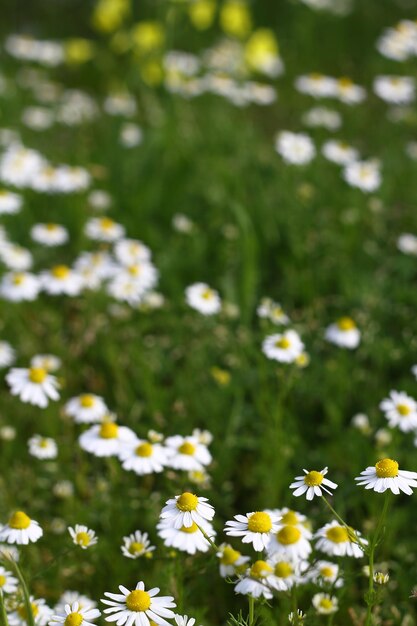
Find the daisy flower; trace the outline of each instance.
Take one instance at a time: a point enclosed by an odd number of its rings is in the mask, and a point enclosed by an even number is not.
[[[151,252],[149,248],[139,240],[131,239],[119,239],[114,246],[114,254],[118,262],[123,265],[128,266],[145,261],[149,261],[151,258]]]
[[[60,295],[77,296],[81,291],[83,287],[83,280],[80,274],[66,265],[55,265],[51,270],[45,271],[40,274],[40,278],[43,290],[50,295]]]
[[[7,594],[16,592],[18,587],[18,579],[11,575],[9,571],[5,568],[0,565],[0,591]]]
[[[123,537],[123,545],[121,546],[121,550],[124,556],[131,559],[136,559],[142,556],[150,557],[153,550],[154,552],[155,547],[151,545],[147,533],[138,530],[128,536]]]
[[[267,548],[271,539],[271,534],[278,530],[278,525],[279,517],[273,513],[269,513],[265,511],[250,512],[245,515],[238,515],[234,516],[234,520],[226,522],[224,530],[227,536],[242,537],[242,543],[252,543],[255,550],[259,552]]]
[[[37,276],[28,272],[11,272],[3,275],[0,284],[0,296],[5,299],[13,302],[28,301],[32,301],[36,299],[40,290],[40,282]]]
[[[206,535],[214,540],[216,533],[210,523],[206,521],[198,525],[194,522],[189,526],[182,526],[178,528],[173,527],[169,519],[167,520],[162,520],[157,524],[158,535],[163,539],[166,546],[175,548],[193,555],[197,552],[207,552],[210,548],[210,544],[201,531],[202,529]]]
[[[379,163],[375,161],[354,161],[346,165],[343,174],[345,180],[350,186],[358,188],[365,192],[372,192],[377,190],[380,186],[382,181]]]
[[[325,615],[329,615],[338,611],[338,601],[336,597],[328,594],[322,593],[316,593],[312,599],[312,603],[318,614]]]
[[[142,581],[137,583],[135,590],[130,590],[120,584],[119,589],[121,593],[116,594],[105,592],[106,599],[100,600],[105,604],[109,606],[104,611],[106,621],[113,622],[117,622],[117,626],[122,626],[127,623],[128,626],[150,626],[152,622],[162,626],[171,626],[165,618],[172,619],[175,615],[171,609],[175,607],[174,598],[170,596],[162,596],[158,597],[159,588],[153,588],[145,592],[145,586]]]
[[[396,104],[410,104],[415,98],[415,85],[413,77],[403,76],[377,76],[374,80],[373,87],[375,94],[386,102]]]
[[[389,489],[393,494],[398,495],[401,491],[407,495],[412,495],[412,488],[417,488],[417,472],[400,470],[398,462],[388,458],[384,458],[376,463],[375,466],[367,467],[359,476],[355,478],[359,486],[363,486],[367,489],[371,489],[379,493],[382,493]]]
[[[86,525],[80,525],[76,524],[74,528],[68,526],[68,531],[72,538],[75,545],[79,545],[82,549],[86,549],[98,543],[98,539],[94,530],[89,529]]]
[[[262,351],[268,358],[279,362],[290,363],[295,361],[304,351],[304,345],[296,331],[292,330],[288,330],[283,333],[270,335],[265,338],[262,345]]]
[[[60,368],[62,363],[60,358],[50,354],[39,354],[41,355],[36,355],[32,357],[30,363],[31,367],[45,369],[49,373],[57,371]]]
[[[48,405],[50,399],[55,401],[59,399],[58,386],[58,381],[56,377],[51,375],[43,368],[31,367],[29,368],[12,368],[6,376],[6,382],[10,385],[10,394],[19,396],[20,400],[27,403],[44,408]]]
[[[5,214],[15,214],[19,212],[21,208],[22,204],[22,198],[17,194],[4,189],[0,189],[0,215]]]
[[[134,472],[139,475],[143,475],[161,472],[167,464],[168,458],[166,448],[160,444],[156,443],[151,443],[147,440],[139,439],[135,438],[127,444],[125,444],[120,448],[118,453],[123,469]]]
[[[324,585],[333,585],[337,588],[343,586],[343,580],[339,576],[339,565],[328,561],[323,560],[319,560],[314,564],[313,569],[311,573],[311,577],[317,584]]]
[[[202,467],[210,464],[212,460],[212,456],[206,446],[200,441],[198,437],[193,436],[183,437],[178,435],[166,438],[165,443],[169,457],[169,466],[177,470],[193,471],[202,469]]]
[[[360,541],[362,545],[366,545],[367,542],[358,531],[341,525],[338,521],[334,520],[323,527],[316,532],[315,537],[317,540],[316,545],[316,549],[330,556],[347,556],[357,558],[361,558],[364,554],[358,543],[355,539],[356,536]]]
[[[34,435],[28,440],[29,454],[39,459],[53,459],[57,457],[58,451],[57,445],[54,439],[46,437],[42,437],[41,435]]]
[[[32,542],[36,542],[43,535],[43,531],[38,522],[32,519],[22,511],[17,511],[12,514],[7,523],[0,528],[0,541],[11,544],[26,545]]]
[[[417,427],[417,402],[411,397],[404,392],[391,391],[389,395],[390,397],[383,400],[379,405],[389,423],[389,427],[398,427],[401,431],[406,432],[414,431]]]
[[[299,571],[301,563],[303,563],[303,567],[304,569],[308,567],[308,562],[307,564],[300,562],[296,564],[290,560],[285,560],[278,556],[279,557],[269,563],[273,566],[273,572],[268,579],[269,585],[279,591],[286,591],[299,582]]]
[[[275,509],[274,513],[280,517],[279,526],[289,525],[297,527],[307,539],[311,539],[312,535],[307,517],[297,511],[292,510],[286,507],[280,509]]]
[[[358,85],[355,85],[352,80],[348,77],[342,77],[336,81],[336,89],[335,96],[342,102],[349,104],[357,104],[363,101],[366,96],[366,92],[364,88]]]
[[[42,224],[40,223],[33,226],[30,232],[32,240],[38,243],[50,247],[62,245],[68,241],[69,237],[68,232],[65,227],[58,224],[50,223]]]
[[[55,613],[58,614],[65,612],[65,606],[74,604],[76,601],[78,604],[80,609],[92,608],[96,608],[97,603],[86,596],[81,594],[77,591],[65,591],[60,598],[58,602],[54,608]]]
[[[96,608],[87,607],[82,609],[77,601],[72,604],[66,604],[63,613],[53,615],[49,623],[50,626],[56,626],[56,624],[63,624],[66,626],[94,626],[94,624],[90,621],[98,618],[102,613]]]
[[[359,160],[359,154],[357,150],[345,142],[338,140],[327,140],[322,147],[322,153],[325,158],[334,163],[341,165],[346,165],[351,162]]]
[[[306,536],[298,526],[286,524],[279,527],[278,531],[273,534],[267,549],[269,557],[278,558],[285,560],[295,561],[307,559],[312,549],[309,541]]]
[[[0,341],[0,368],[6,368],[13,364],[15,360],[15,351],[9,343],[5,341]]]
[[[31,595],[29,599],[31,610],[34,620],[35,626],[46,626],[48,623],[53,613],[52,609],[46,605],[45,599],[41,598],[35,598]],[[16,610],[8,615],[8,621],[10,626],[27,626],[28,621],[27,618],[27,612],[25,604],[22,603],[17,605]]]
[[[243,565],[251,559],[247,556],[244,556],[238,551],[233,548],[230,544],[223,543],[219,546],[219,550],[216,555],[219,560],[220,570],[220,574],[222,578],[230,577],[241,571]]]
[[[104,457],[117,456],[121,449],[122,444],[132,441],[136,441],[136,435],[131,429],[118,425],[112,421],[103,421],[102,424],[93,426],[80,435],[79,440],[80,447],[86,451],[98,457]]]
[[[353,320],[348,317],[341,317],[336,323],[332,324],[326,329],[325,338],[330,342],[341,347],[352,349],[356,348],[360,342],[361,334]]]
[[[255,598],[263,597],[270,600],[273,596],[272,592],[269,587],[269,577],[273,574],[274,570],[272,566],[267,562],[263,560],[256,560],[246,572],[244,576],[240,577],[238,582],[235,586],[235,593],[245,595],[249,595]]]
[[[323,496],[322,491],[324,491],[330,495],[332,495],[331,489],[336,489],[338,485],[324,477],[328,471],[327,467],[320,471],[314,470],[310,471],[303,469],[305,476],[297,476],[294,482],[290,484],[290,489],[295,489],[293,495],[297,497],[306,494],[307,500],[311,500],[316,496]]]
[[[275,149],[287,163],[298,165],[303,165],[308,163],[315,157],[316,151],[315,147],[311,139],[308,135],[301,133],[295,133],[287,131],[282,131],[277,135],[275,143]]]
[[[111,219],[107,217],[101,217],[99,218],[92,218],[86,223],[85,230],[85,234],[91,239],[96,241],[113,242],[123,237],[125,233],[125,230],[123,226],[115,222]]]
[[[66,414],[74,418],[75,423],[88,423],[101,422],[109,411],[103,399],[99,396],[88,393],[70,399],[65,405],[64,410]]]
[[[178,626],[194,626],[195,622],[195,618],[190,618],[186,615],[183,616],[176,614],[174,619],[177,625]]]
[[[198,525],[204,525],[204,520],[211,521],[214,516],[214,508],[208,503],[208,499],[204,497],[199,497],[189,492],[185,492],[180,495],[168,500],[162,510],[160,516],[162,520],[168,520],[173,528],[178,529],[184,526],[187,528],[192,526],[194,522]]]
[[[189,286],[185,291],[186,301],[190,307],[205,315],[212,315],[218,313],[221,308],[221,301],[218,292],[212,289],[205,283],[200,282]]]

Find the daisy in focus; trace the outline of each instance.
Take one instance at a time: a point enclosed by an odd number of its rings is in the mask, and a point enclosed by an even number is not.
[[[417,488],[417,472],[400,470],[398,462],[388,458],[379,461],[373,466],[366,468],[359,476],[355,478],[359,486],[364,486],[367,490],[371,489],[381,494],[387,490],[391,490],[392,494],[399,495],[401,491],[407,495],[412,495],[413,488]]]
[[[100,600],[109,607],[104,610],[106,621],[113,622],[117,622],[117,626],[122,626],[127,623],[130,626],[151,626],[151,622],[155,623],[162,626],[171,626],[165,618],[172,619],[176,615],[171,609],[176,607],[173,596],[162,596],[158,597],[159,588],[153,588],[146,592],[144,583],[140,580],[133,591],[121,585],[119,587],[120,593],[115,594],[109,592],[105,592],[106,599]]]
[[[55,401],[59,399],[58,386],[58,381],[56,377],[50,374],[43,368],[32,367],[30,368],[12,368],[6,376],[6,381],[10,387],[10,393],[19,397],[20,401],[44,408],[49,405],[49,400]]]
[[[86,525],[80,525],[76,524],[74,528],[68,526],[68,531],[72,539],[74,544],[79,546],[83,549],[86,549],[98,543],[98,539],[94,530],[89,529]]]
[[[80,607],[79,602],[75,602],[71,605],[67,603],[64,608],[64,613],[53,615],[49,623],[50,626],[56,626],[56,624],[63,624],[66,626],[95,626],[90,620],[97,619],[102,613],[96,608],[87,607],[85,608]]]
[[[357,531],[342,525],[338,521],[334,520],[323,527],[316,532],[315,537],[317,540],[316,545],[316,549],[328,555],[337,557],[344,556],[359,558],[364,556],[363,551],[359,545],[358,541],[359,539],[362,545],[367,545],[367,541],[361,537],[361,534]]]
[[[134,472],[139,475],[144,475],[162,472],[164,468],[168,463],[169,457],[165,447],[157,443],[151,443],[147,440],[139,439],[135,437],[129,442],[121,445],[118,455],[122,464],[123,469]]]
[[[227,536],[242,537],[242,543],[252,543],[255,550],[259,552],[267,548],[271,539],[271,534],[277,532],[279,517],[273,513],[269,513],[264,511],[250,512],[245,515],[236,515],[232,521],[227,521],[224,530]]]
[[[43,535],[43,531],[38,522],[33,520],[22,511],[17,511],[12,514],[7,523],[0,528],[0,542],[5,542],[10,544],[27,545],[36,542]]]
[[[360,343],[361,334],[354,321],[348,317],[341,317],[336,323],[332,324],[326,329],[325,338],[330,342],[340,347],[351,349],[355,349]]]
[[[150,544],[148,533],[137,530],[128,536],[123,537],[123,545],[121,546],[121,550],[124,556],[131,559],[136,559],[143,556],[148,557],[152,556],[152,552],[156,548]]]
[[[323,496],[322,491],[325,491],[327,494],[332,495],[332,490],[336,489],[338,485],[335,483],[325,478],[328,471],[327,467],[320,471],[314,470],[310,471],[303,469],[305,476],[300,476],[296,477],[294,482],[290,484],[290,489],[295,489],[293,495],[297,497],[306,494],[307,500],[311,500],[316,496]]]
[[[205,283],[196,283],[187,287],[185,293],[186,301],[189,306],[204,315],[212,315],[218,313],[221,309],[221,300],[217,291],[213,290]]]
[[[191,527],[194,523],[198,525],[202,525],[207,521],[212,521],[215,512],[213,507],[208,503],[208,499],[203,497],[199,497],[189,492],[185,492],[180,495],[168,500],[162,510],[160,516],[162,520],[169,520],[170,525],[175,529],[179,529],[183,526],[187,528]]]
[[[309,540],[312,534],[307,534],[298,526],[291,524],[280,525],[277,532],[273,534],[267,550],[268,556],[275,560],[289,560],[295,562],[307,559],[312,550]]]

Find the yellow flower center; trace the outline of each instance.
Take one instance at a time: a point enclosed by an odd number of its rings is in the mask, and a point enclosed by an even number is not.
[[[25,605],[20,605],[17,610],[18,613],[21,618],[26,621],[28,617],[26,607]],[[32,602],[30,605],[33,617],[37,616],[39,612],[39,608],[36,604]]]
[[[54,277],[55,278],[59,280],[63,280],[67,278],[68,277],[70,273],[70,269],[65,265],[58,265],[54,267],[53,267],[51,271],[51,272]]]
[[[326,530],[326,536],[331,542],[336,543],[343,543],[349,541],[349,536],[348,531],[345,527],[341,526],[334,526]]]
[[[280,578],[286,578],[292,575],[293,573],[293,568],[290,563],[286,562],[280,562],[275,565],[274,572],[275,576],[279,577]]]
[[[342,317],[337,321],[337,325],[340,331],[348,331],[356,328],[356,324],[355,323],[351,318],[347,317]]]
[[[83,620],[83,616],[78,612],[72,612],[67,615],[67,616],[64,622],[64,626],[79,626],[82,624]]]
[[[282,349],[287,349],[290,347],[291,343],[289,339],[285,337],[281,337],[280,339],[276,341],[275,346]]]
[[[3,587],[6,582],[6,580],[7,580],[5,576],[1,575],[0,576],[0,587]]]
[[[281,522],[282,523],[286,525],[297,525],[298,523],[298,516],[295,512],[290,510],[291,511],[286,512],[282,517]]]
[[[212,299],[214,294],[213,295],[213,291],[211,289],[207,289],[202,292],[201,297],[206,300]]]
[[[128,610],[138,612],[142,612],[146,611],[150,608],[151,604],[151,599],[150,595],[146,591],[138,590],[133,590],[126,598],[126,606]]]
[[[266,576],[274,571],[272,567],[266,562],[262,560],[256,560],[250,569],[250,575],[252,578],[256,578],[260,579]]]
[[[309,473],[305,475],[304,480],[305,484],[309,486],[310,487],[319,486],[322,482],[324,477],[322,473],[313,470],[309,472]]]
[[[128,550],[130,554],[134,555],[137,554],[141,553],[144,549],[144,544],[139,542],[132,542],[130,545]]]
[[[100,221],[100,225],[104,230],[108,230],[112,228],[114,225],[114,221],[109,218],[102,218]]]
[[[222,555],[220,561],[223,565],[232,565],[240,558],[241,554],[240,552],[235,550],[230,546],[226,546],[223,550]]]
[[[406,416],[410,414],[411,412],[411,410],[409,406],[405,404],[400,404],[396,405],[397,412],[402,416]]]
[[[341,77],[338,81],[339,86],[342,88],[350,87],[353,85],[353,81],[348,77]]]
[[[320,601],[320,607],[321,607],[326,610],[333,608],[333,603],[331,599],[326,598],[322,598]]]
[[[81,531],[76,534],[76,541],[79,545],[84,546],[88,546],[90,543],[91,539],[87,532]]]
[[[118,433],[118,425],[113,422],[105,422],[100,426],[99,435],[100,437],[104,439],[112,439],[117,437]]]
[[[91,408],[95,403],[95,399],[92,395],[88,394],[85,394],[80,397],[80,403],[81,407],[86,408]]]
[[[191,526],[189,527],[182,526],[180,530],[185,533],[192,534],[198,531],[199,529],[196,523],[193,522]]]
[[[149,457],[152,455],[153,451],[153,446],[149,442],[145,442],[136,447],[136,448],[135,452],[137,456],[144,457]]]
[[[27,529],[31,524],[31,520],[24,512],[20,511],[15,511],[12,515],[9,520],[8,524],[10,528],[14,529],[19,530]]]
[[[398,476],[399,465],[396,461],[386,458],[376,463],[375,467],[378,478],[389,478]]]
[[[25,275],[22,273],[15,273],[13,276],[12,280],[13,284],[17,286],[22,284],[23,283],[25,279]]]
[[[131,265],[128,267],[128,271],[130,275],[134,276],[138,276],[140,273],[141,268],[140,267],[139,265]]]
[[[196,449],[195,445],[189,442],[184,442],[183,444],[179,446],[178,450],[181,454],[190,455],[190,456],[194,455]]]
[[[47,376],[47,371],[43,368],[42,368],[33,367],[29,369],[29,379],[31,382],[39,384],[43,382]]]
[[[248,530],[252,532],[259,533],[269,533],[272,527],[272,522],[270,517],[268,513],[264,512],[255,512],[249,517],[248,522]]]
[[[334,573],[332,568],[328,566],[325,566],[320,569],[320,575],[324,578],[332,578]]]
[[[48,231],[52,232],[56,230],[57,230],[57,225],[52,223],[47,223],[45,226]]]
[[[49,445],[49,440],[44,438],[39,441],[39,447],[42,448],[47,448]]]
[[[196,510],[198,503],[198,497],[190,492],[185,492],[179,496],[177,500],[176,505],[178,509],[184,512],[188,512]]]
[[[276,535],[278,542],[283,545],[289,545],[297,543],[301,537],[301,531],[294,526],[284,526]]]

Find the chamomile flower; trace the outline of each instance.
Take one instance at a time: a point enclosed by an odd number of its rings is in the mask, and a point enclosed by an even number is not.
[[[374,81],[373,86],[375,94],[386,102],[396,104],[408,104],[414,101],[415,97],[415,85],[413,77],[401,76],[377,76]]]
[[[270,542],[272,533],[277,532],[279,517],[272,512],[260,511],[248,513],[245,515],[238,515],[234,516],[234,520],[226,522],[224,530],[227,536],[242,537],[242,543],[252,543],[255,550],[259,552],[267,548]]]
[[[51,223],[42,224],[40,223],[33,226],[30,232],[33,241],[49,247],[53,247],[62,245],[68,241],[69,237],[67,229],[60,225]]]
[[[280,518],[279,523],[279,527],[286,525],[293,526],[297,527],[306,538],[309,539],[312,537],[312,533],[310,529],[310,525],[308,520],[306,516],[289,508],[285,507],[281,509],[274,509],[274,513]]]
[[[10,394],[19,396],[20,400],[27,403],[44,408],[48,405],[49,400],[59,400],[58,385],[58,381],[56,377],[50,374],[43,368],[29,367],[31,368],[12,368],[6,376],[6,381],[10,387]]]
[[[11,544],[26,545],[32,542],[36,542],[43,535],[43,531],[38,522],[30,518],[27,514],[22,511],[17,511],[12,514],[7,523],[0,528],[0,542],[5,542]]]
[[[41,286],[38,277],[31,273],[27,272],[11,272],[3,275],[3,276],[0,282],[0,296],[5,299],[13,302],[28,301],[32,301],[36,299],[39,293]]]
[[[263,597],[270,600],[273,596],[272,592],[269,587],[269,577],[273,574],[274,570],[272,566],[267,562],[263,560],[258,560],[253,563],[251,567],[247,569],[245,575],[240,577],[235,587],[235,592],[238,594],[249,595],[255,598]]]
[[[19,212],[21,208],[22,204],[22,200],[21,196],[17,194],[4,189],[0,189],[0,215],[5,214],[15,214]]]
[[[185,492],[180,495],[168,500],[162,510],[160,516],[162,520],[168,520],[172,527],[176,529],[183,527],[189,528],[195,523],[198,525],[204,525],[204,520],[211,521],[214,516],[214,508],[208,502],[207,498],[197,496],[189,492]]]
[[[322,147],[322,153],[324,157],[330,161],[340,165],[345,165],[359,159],[359,154],[357,150],[345,142],[332,139],[325,142]]]
[[[243,556],[240,552],[236,550],[228,543],[223,543],[219,546],[219,550],[216,555],[219,559],[220,573],[220,577],[225,578],[230,577],[242,571],[242,566],[251,559],[247,556]]]
[[[34,355],[31,359],[30,363],[31,367],[38,368],[43,368],[49,373],[57,371],[61,366],[62,363],[60,358],[54,355],[48,354],[41,354],[37,355]]]
[[[284,560],[297,561],[307,559],[312,549],[309,541],[306,535],[297,525],[287,524],[278,527],[278,531],[272,534],[270,542],[267,548],[268,556],[272,557],[276,559],[280,558]]]
[[[96,608],[97,603],[89,598],[89,597],[79,593],[78,591],[65,591],[60,598],[58,602],[54,608],[54,612],[57,614],[65,612],[65,605],[73,605],[76,601],[81,609],[92,608]]]
[[[119,453],[123,444],[136,440],[136,435],[132,430],[124,426],[120,426],[113,421],[107,420],[98,425],[95,425],[80,435],[79,440],[80,447],[90,453],[98,457],[104,457],[117,456]]]
[[[11,575],[9,571],[5,567],[0,566],[0,591],[6,594],[13,593],[17,592],[18,584],[18,579]]]
[[[146,592],[144,583],[140,580],[134,590],[130,590],[120,584],[119,589],[121,593],[116,594],[108,592],[104,594],[108,599],[103,599],[100,601],[109,606],[104,611],[106,621],[113,622],[117,622],[117,626],[122,626],[127,623],[127,626],[151,626],[151,621],[162,626],[171,626],[164,618],[173,619],[175,615],[171,609],[175,607],[174,598],[170,596],[162,596],[158,597],[159,588],[153,588]]]
[[[206,283],[199,282],[191,285],[186,289],[185,294],[187,304],[192,308],[205,315],[212,315],[218,313],[221,308],[221,301],[218,292],[209,287]]]
[[[360,343],[361,334],[354,321],[348,317],[342,317],[335,323],[328,326],[325,333],[325,337],[329,342],[344,348],[355,349]]]
[[[13,364],[15,360],[15,351],[11,345],[6,341],[0,341],[0,368],[6,368]]]
[[[270,586],[279,591],[288,591],[292,586],[300,581],[300,576],[301,570],[304,570],[308,568],[308,563],[303,561],[295,562],[291,560],[283,559],[278,555],[273,559],[271,559],[270,563],[273,567],[273,574],[267,579]]]
[[[174,619],[177,625],[178,626],[194,626],[195,622],[195,618],[190,618],[186,615],[183,616],[176,614]]]
[[[46,626],[52,616],[53,612],[51,608],[46,605],[45,599],[41,598],[35,598],[31,595],[29,599],[31,610],[34,620],[35,626]],[[24,603],[21,603],[16,606],[16,610],[8,615],[8,621],[10,626],[26,626],[28,622],[27,615],[27,610]]]
[[[306,494],[307,500],[311,500],[316,496],[322,496],[322,490],[331,495],[332,495],[331,489],[336,489],[338,485],[324,477],[328,471],[327,467],[320,471],[314,470],[310,471],[303,469],[305,476],[297,476],[294,482],[290,484],[290,488],[295,490],[293,495],[297,497]]]
[[[147,440],[139,439],[135,438],[121,446],[119,450],[119,456],[123,469],[134,472],[139,475],[144,475],[162,472],[168,461],[168,457],[166,448],[160,444],[156,443],[151,443]]]
[[[299,76],[295,82],[296,89],[300,92],[316,98],[323,98],[333,96],[335,89],[335,79],[318,73],[311,73],[311,74]]]
[[[179,528],[174,528],[169,519],[159,521],[157,526],[158,534],[164,541],[164,545],[192,554],[199,552],[207,552],[210,548],[210,544],[200,529],[204,530],[205,534],[214,540],[216,534],[211,524],[206,521],[197,525],[194,521],[189,527],[184,525]]]
[[[102,613],[96,608],[87,607],[85,608],[80,607],[79,603],[77,601],[72,604],[66,604],[62,613],[53,615],[49,623],[50,626],[56,626],[56,624],[64,624],[64,626],[94,626],[94,624],[90,621],[98,618]]]
[[[125,230],[123,226],[115,222],[111,219],[107,217],[101,217],[99,218],[92,218],[86,223],[85,230],[85,234],[91,239],[97,241],[110,242],[114,242],[124,236]]]
[[[366,545],[367,541],[361,537],[361,534],[356,530],[342,526],[339,522],[334,520],[324,526],[316,532],[315,537],[317,540],[316,545],[316,549],[330,556],[347,556],[357,558],[361,558],[364,554],[358,542],[358,539],[362,545]]]
[[[379,162],[373,161],[352,161],[354,162],[348,163],[343,173],[343,176],[345,180],[350,186],[358,188],[365,192],[371,192],[375,191],[380,187],[382,179],[381,178]]]
[[[149,248],[139,240],[124,238],[126,239],[120,239],[115,243],[114,252],[116,258],[121,265],[129,266],[146,261],[150,261],[151,257],[151,252]]]
[[[339,569],[340,569],[338,564],[323,560],[319,560],[315,562],[311,573],[311,577],[313,581],[320,585],[333,586],[337,588],[343,586],[343,580],[339,576]]]
[[[336,597],[325,593],[318,593],[313,596],[312,603],[318,614],[325,615],[329,615],[338,611],[338,601]]]
[[[380,408],[385,414],[385,416],[391,428],[397,427],[404,432],[409,432],[415,430],[417,427],[417,402],[411,397],[404,392],[391,391],[389,395],[390,397],[383,400],[380,404]]]
[[[262,352],[270,359],[285,363],[292,363],[304,352],[304,345],[296,331],[292,330],[288,330],[283,333],[270,335],[265,338],[262,345]]]
[[[417,472],[400,470],[398,462],[388,458],[384,458],[376,463],[375,466],[371,466],[362,472],[359,477],[355,478],[359,486],[363,486],[367,489],[371,489],[379,493],[382,493],[389,489],[393,494],[398,495],[402,492],[408,495],[412,495],[413,488],[417,488]]]
[[[147,533],[138,530],[128,536],[123,537],[123,545],[121,546],[121,550],[124,556],[131,559],[136,559],[143,556],[149,557],[156,548],[150,544],[149,538]]]
[[[366,96],[366,92],[364,88],[358,85],[354,84],[350,78],[346,77],[341,77],[343,78],[338,79],[335,86],[335,95],[340,101],[351,105],[358,104],[364,100]]]
[[[76,524],[74,528],[68,526],[68,531],[72,539],[74,544],[79,546],[83,549],[86,549],[96,544],[98,540],[94,530],[90,529],[84,525],[80,525]]]
[[[86,393],[79,396],[71,398],[65,405],[64,410],[67,415],[73,417],[76,423],[90,423],[101,422],[109,411],[103,399],[99,396],[90,393]]]
[[[183,437],[179,435],[174,435],[166,439],[165,443],[169,457],[169,466],[177,470],[183,470],[188,471],[199,470],[211,463],[212,457],[206,445],[200,442],[198,437],[193,436]]]
[[[62,295],[77,296],[82,290],[84,285],[82,277],[78,272],[65,265],[56,265],[49,270],[41,273],[40,278],[43,290],[50,295]]]
[[[28,440],[29,454],[39,459],[53,459],[57,457],[58,452],[58,448],[56,443],[54,439],[48,437],[44,437],[40,435],[34,435]]]
[[[308,163],[315,157],[316,151],[315,147],[311,139],[308,135],[301,133],[294,133],[287,131],[282,131],[277,136],[275,144],[275,149],[287,163],[298,165],[303,165]]]

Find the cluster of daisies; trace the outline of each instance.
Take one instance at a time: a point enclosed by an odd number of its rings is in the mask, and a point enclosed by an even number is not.
[[[255,599],[264,598],[269,600],[283,593],[287,594],[295,586],[313,585],[312,605],[317,614],[329,615],[338,611],[338,600],[334,592],[344,585],[340,557],[360,559],[368,552],[368,541],[357,531],[337,517],[314,532],[310,521],[305,515],[288,508],[260,510],[236,516],[225,524],[224,531],[227,537],[240,539],[245,547],[252,547],[254,555],[245,555],[227,541],[216,545],[216,532],[213,525],[215,510],[206,498],[186,491],[166,501],[161,511],[156,530],[165,547],[192,555],[213,550],[218,560],[220,576],[234,581],[235,592]],[[175,614],[171,609],[175,607],[174,597],[158,597],[159,589],[146,590],[141,580],[133,589],[119,585],[120,593],[106,592],[103,599],[105,620],[142,626],[151,622],[167,626],[167,619],[174,618],[179,626],[187,626],[181,620],[186,618]],[[66,592],[54,609],[47,606],[44,599],[30,598],[31,608],[37,626],[42,626],[63,623],[67,626],[88,626],[91,620],[99,617],[100,613],[93,601],[74,592]],[[417,472],[401,470],[396,460],[385,458],[365,469],[356,479],[358,485],[379,493],[390,491],[396,495],[403,493],[410,495],[417,486]],[[22,511],[15,511],[4,525],[0,525],[0,556],[10,568],[20,558],[16,547],[36,542],[44,535],[40,524]],[[339,486],[326,477],[326,469],[306,471],[289,485],[295,497],[305,496],[309,502],[315,498],[327,498]],[[9,623],[18,626],[24,623],[25,615],[17,601],[18,579],[3,565],[0,569],[0,588],[6,596],[6,610],[10,610]],[[151,544],[147,533],[136,531],[123,539],[122,554],[128,558],[151,557],[156,547]],[[95,545],[98,539],[94,531],[83,525],[67,528],[73,542],[85,550]],[[374,577],[376,583],[383,584],[388,580],[388,573],[377,572]]]

